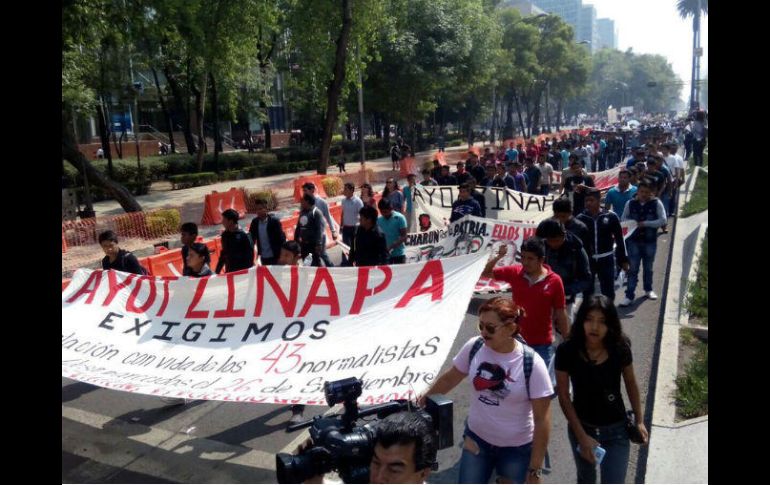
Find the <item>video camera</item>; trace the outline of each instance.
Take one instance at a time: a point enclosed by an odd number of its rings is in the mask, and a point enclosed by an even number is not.
[[[301,483],[315,476],[336,470],[344,483],[369,483],[369,468],[377,436],[376,423],[368,423],[363,426],[356,426],[355,421],[359,418],[376,415],[379,420],[397,412],[413,409],[421,414],[431,426],[438,449],[451,448],[453,439],[452,401],[441,395],[433,395],[426,398],[426,407],[423,411],[417,405],[406,400],[396,400],[359,410],[356,400],[362,394],[362,382],[356,377],[324,383],[324,392],[328,405],[332,406],[341,402],[344,406],[344,413],[326,417],[316,416],[310,420],[289,426],[288,430],[293,431],[310,426],[309,431],[313,446],[296,455],[281,453],[276,454],[277,483]]]

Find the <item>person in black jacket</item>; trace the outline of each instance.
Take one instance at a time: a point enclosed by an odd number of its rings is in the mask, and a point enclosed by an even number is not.
[[[539,224],[536,231],[536,236],[544,239],[546,243],[546,256],[545,261],[562,279],[564,285],[568,316],[572,317],[572,308],[577,295],[583,292],[591,282],[592,278],[588,256],[580,239],[572,233],[568,232],[560,221],[553,219],[546,219]]]
[[[300,202],[300,213],[294,235],[294,240],[300,244],[303,258],[307,257],[308,254],[312,254],[312,266],[317,267],[321,266],[322,259],[321,255],[325,253],[324,238],[326,223],[320,210],[315,206],[316,200],[312,194],[305,193]]]
[[[254,255],[253,242],[249,234],[240,229],[238,222],[239,217],[238,212],[232,209],[227,209],[222,214],[223,219],[222,223],[225,229],[221,237],[222,248],[218,263],[214,272],[219,274],[223,267],[226,267],[226,272],[232,272],[252,267],[254,264]]]
[[[574,217],[572,211],[572,202],[567,198],[561,198],[554,201],[552,207],[554,214],[553,218],[561,222],[567,231],[578,237],[581,241],[584,249],[588,252],[589,242],[589,238],[588,229],[585,224]]]
[[[198,236],[198,226],[193,222],[182,223],[180,230],[180,241],[182,245],[181,250],[183,265],[183,269],[182,276],[191,276],[191,271],[187,263],[187,256],[188,256],[190,247],[195,243]]]
[[[287,240],[279,219],[267,212],[267,202],[263,199],[257,199],[255,202],[257,217],[252,220],[249,230],[249,233],[252,239],[256,244],[262,265],[274,265],[278,263],[282,244]]]
[[[629,262],[619,217],[613,212],[601,209],[600,202],[601,195],[598,189],[593,188],[586,191],[585,196],[585,210],[576,218],[587,226],[589,234],[587,252],[590,259],[592,274],[591,283],[584,293],[584,300],[594,293],[594,278],[598,276],[601,288],[601,293],[613,301],[615,297],[614,281],[616,272],[616,261],[625,271],[629,271]]]
[[[117,234],[113,231],[109,230],[99,234],[98,241],[106,256],[102,260],[102,269],[107,270],[112,269],[118,271],[142,275],[148,274],[145,268],[143,268],[136,257],[131,253],[125,250],[119,248]]]
[[[478,202],[481,210],[481,217],[486,218],[486,207],[485,196],[475,190],[477,185],[477,180],[473,177],[469,177],[467,181],[470,191],[472,198]]]
[[[356,232],[350,249],[349,260],[356,266],[371,266],[387,264],[388,256],[388,252],[385,237],[381,232],[377,226],[378,213],[376,208],[365,206],[359,212],[359,224],[356,228]]]

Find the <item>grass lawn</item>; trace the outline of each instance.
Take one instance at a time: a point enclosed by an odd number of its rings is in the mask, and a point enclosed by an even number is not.
[[[689,363],[685,374],[678,377],[676,381],[677,386],[676,397],[676,402],[679,414],[685,419],[689,419],[708,414],[708,344],[698,341],[696,344],[697,349],[692,359]]]
[[[708,232],[706,232],[701,248],[701,252],[696,275],[696,280],[690,284],[686,305],[689,313],[691,317],[695,317],[705,325],[708,325]]]
[[[708,172],[701,172],[698,175],[693,192],[690,198],[683,208],[682,213],[682,217],[687,217],[691,215],[708,209]]]

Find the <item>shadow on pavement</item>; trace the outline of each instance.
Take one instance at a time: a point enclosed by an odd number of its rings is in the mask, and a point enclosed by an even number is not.
[[[72,401],[77,399],[81,396],[87,393],[100,389],[99,387],[89,384],[80,382],[76,382],[62,387],[62,403]]]

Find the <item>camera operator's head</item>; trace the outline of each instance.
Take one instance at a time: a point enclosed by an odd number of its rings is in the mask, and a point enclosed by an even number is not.
[[[405,411],[390,415],[379,423],[377,430],[377,436],[370,468],[370,483],[423,483],[429,475],[437,455],[437,444],[428,421],[417,412],[409,412]]]

